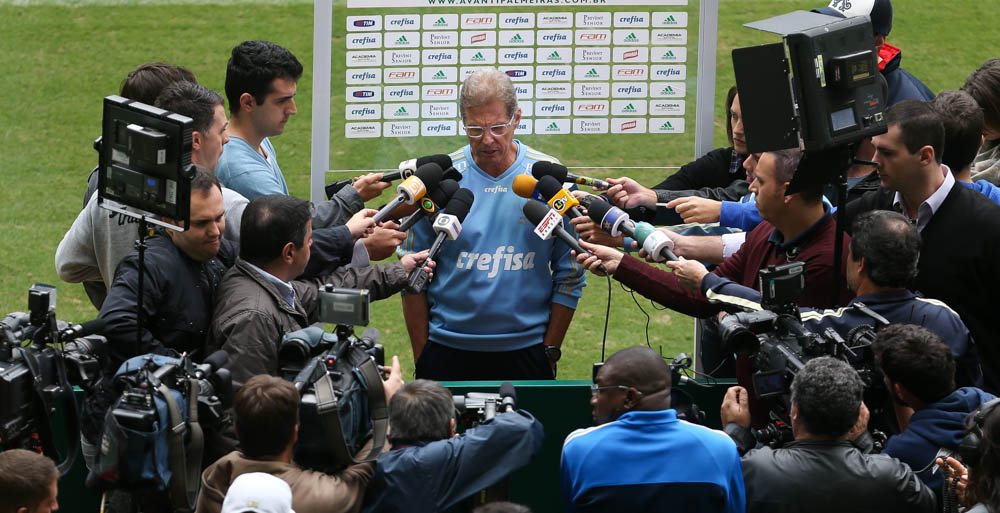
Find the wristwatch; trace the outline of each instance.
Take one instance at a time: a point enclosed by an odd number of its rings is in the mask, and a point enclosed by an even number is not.
[[[561,349],[559,346],[551,345],[544,345],[544,349],[546,357],[548,358],[549,362],[554,363],[558,362],[561,357]]]

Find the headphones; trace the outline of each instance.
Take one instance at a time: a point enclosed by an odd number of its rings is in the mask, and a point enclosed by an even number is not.
[[[957,448],[958,455],[964,464],[971,467],[975,467],[979,462],[981,455],[981,448],[984,441],[983,425],[986,418],[996,406],[1000,405],[1000,398],[996,398],[983,404],[976,410],[967,415],[964,422],[965,428],[965,435]]]

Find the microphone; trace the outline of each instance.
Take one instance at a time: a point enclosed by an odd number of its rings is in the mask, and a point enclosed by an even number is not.
[[[583,215],[577,207],[579,201],[574,198],[571,193],[561,186],[561,182],[551,176],[546,175],[538,179],[537,191],[546,199],[547,204],[561,215],[566,215],[572,218],[579,217]]]
[[[459,188],[458,182],[453,179],[446,179],[441,181],[437,189],[429,192],[425,198],[421,199],[420,204],[421,208],[417,210],[403,221],[398,228],[398,231],[405,232],[422,219],[428,216],[434,218],[443,206],[446,205],[453,195]]]
[[[425,288],[430,275],[422,268],[427,261],[433,261],[445,239],[454,240],[459,236],[461,229],[461,224],[465,219],[474,201],[474,194],[469,190],[464,188],[457,190],[447,204],[443,212],[437,216],[432,226],[437,235],[429,250],[427,259],[410,274],[408,285],[411,293],[419,293]]]
[[[83,323],[73,325],[64,329],[59,332],[59,342],[65,342],[73,340],[102,332],[106,325],[105,319],[95,319]]]
[[[607,232],[614,237],[624,234],[637,240],[655,261],[678,260],[677,256],[672,251],[674,242],[668,236],[648,223],[643,222],[633,223],[626,212],[595,196],[588,208],[589,217],[599,224],[602,230]]]
[[[425,196],[428,190],[433,190],[437,188],[444,173],[438,164],[432,162],[423,165],[411,176],[407,178],[397,186],[397,195],[377,212],[373,219],[377,224],[390,216],[392,211],[403,203],[412,205],[418,200]]]
[[[512,186],[514,192],[519,196],[525,198],[529,198],[544,202],[546,200],[537,189],[538,180],[526,174],[515,176]]]
[[[449,155],[443,154],[436,154],[403,161],[399,163],[398,171],[394,171],[384,174],[381,181],[388,182],[408,178],[414,174],[419,168],[429,163],[435,163],[443,170],[450,170],[453,166],[453,162]]]
[[[563,228],[562,216],[555,211],[551,209],[545,204],[529,198],[522,208],[524,214],[531,224],[535,225],[534,233],[544,240],[551,238],[552,234],[556,236],[579,254],[591,254],[582,248],[576,238]],[[603,265],[598,266],[602,272],[607,272]]]
[[[224,367],[228,363],[229,355],[225,350],[220,349],[211,354],[203,360],[202,365],[207,364],[214,371]]]
[[[568,170],[565,166],[551,162],[539,161],[532,165],[532,174],[535,178],[540,180],[542,176],[551,176],[556,179],[561,183],[566,182],[570,182],[599,189],[608,189],[612,185],[605,181],[593,178],[573,174],[568,172]]]
[[[513,385],[509,382],[503,382],[500,387],[499,392],[501,398],[500,413],[513,412],[516,408],[516,391]]]

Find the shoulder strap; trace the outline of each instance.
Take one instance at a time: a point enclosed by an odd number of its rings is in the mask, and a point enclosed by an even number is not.
[[[853,302],[853,307],[859,311],[867,315],[872,318],[878,322],[880,326],[886,326],[891,323],[884,317],[860,301]]]
[[[188,425],[190,429],[191,455],[187,456],[184,442],[185,422],[179,406],[168,388],[161,383],[157,389],[167,405],[169,414],[168,445],[168,462],[171,473],[171,479],[169,485],[171,499],[175,510],[193,511],[200,481],[200,467],[203,445],[203,436],[197,416],[197,381],[193,379],[189,381],[188,398]]]
[[[367,455],[357,459],[348,451],[344,438],[340,415],[340,407],[333,389],[332,379],[328,373],[315,382],[316,408],[333,453],[337,461],[359,463],[375,460],[384,446],[388,427],[388,417],[382,380],[379,375],[374,360],[368,359],[357,367],[368,387],[368,396],[369,410],[373,423],[373,446]]]

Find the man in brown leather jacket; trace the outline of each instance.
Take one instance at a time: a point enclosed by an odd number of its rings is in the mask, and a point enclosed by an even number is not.
[[[406,285],[408,273],[427,257],[427,251],[406,256],[396,262],[365,267],[342,267],[329,274],[307,280],[295,280],[302,272],[309,260],[312,231],[309,202],[288,195],[266,195],[254,199],[246,208],[242,217],[240,255],[235,264],[224,276],[216,293],[216,301],[208,343],[209,351],[224,349],[230,355],[227,367],[231,371],[234,389],[238,388],[255,374],[278,374],[278,350],[283,334],[317,323],[319,314],[318,285],[327,283],[343,288],[368,288],[373,299],[382,299],[398,292]]]
[[[746,496],[747,512],[808,512],[813,513],[853,511],[930,513],[938,510],[934,492],[921,482],[907,465],[894,458],[883,455],[864,454],[852,441],[867,429],[868,411],[862,401],[863,383],[853,368],[843,361],[829,357],[811,359],[797,374],[791,386],[791,424],[795,440],[777,449],[767,447],[751,450],[742,457]],[[750,423],[746,389],[732,386],[727,392],[721,408],[722,423],[741,451],[754,446],[755,441],[747,428]]]

